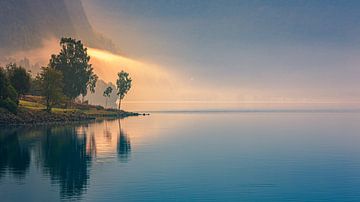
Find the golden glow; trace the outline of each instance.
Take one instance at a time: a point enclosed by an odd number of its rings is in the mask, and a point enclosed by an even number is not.
[[[100,50],[98,49],[88,48],[88,54],[93,57],[99,59],[110,62],[114,61],[119,57],[121,57],[116,55],[115,55],[109,52]]]
[[[117,78],[117,73],[123,70],[128,72],[133,81],[132,87],[125,99],[125,103],[128,101],[162,100],[171,97],[170,95],[178,94],[183,91],[185,86],[180,87],[179,83],[179,79],[166,71],[158,66],[148,63],[141,62],[122,56],[113,54],[109,52],[97,49],[89,48],[88,53],[91,57],[91,62],[93,65],[95,73],[102,79],[107,82],[115,83]]]
[[[286,88],[282,89],[276,89],[258,88],[255,86],[245,86],[227,85],[221,82],[221,79],[207,82],[206,74],[196,76],[203,78],[193,78],[191,72],[183,72],[181,67],[174,68],[170,68],[153,64],[148,62],[135,60],[122,55],[114,54],[110,52],[89,47],[87,52],[91,57],[90,63],[93,64],[95,73],[104,81],[115,83],[117,78],[117,73],[123,70],[128,71],[133,80],[133,84],[131,89],[125,97],[123,104],[123,108],[130,111],[169,110],[213,109],[247,109],[270,108],[293,108],[299,106],[307,107],[312,106],[316,107],[319,106],[337,106],[342,104],[346,106],[358,106],[359,100],[353,100],[333,99],[325,97],[306,97],[309,93],[300,89],[291,92],[293,94],[287,94]],[[9,57],[20,59],[27,57],[32,64],[38,63],[45,67],[48,64],[50,55],[59,52],[59,48],[58,39],[53,39],[43,40],[43,48],[15,53]],[[33,69],[34,76],[39,70]],[[185,73],[191,76],[184,76]]]

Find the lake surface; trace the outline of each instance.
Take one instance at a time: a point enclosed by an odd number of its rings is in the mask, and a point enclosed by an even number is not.
[[[0,201],[57,201],[61,200],[112,201],[360,201],[360,113],[300,112],[211,112],[206,113],[154,113],[150,116],[101,121],[92,123],[63,126],[49,126],[6,128],[0,129]]]

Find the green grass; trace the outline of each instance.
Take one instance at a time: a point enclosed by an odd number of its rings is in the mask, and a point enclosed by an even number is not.
[[[78,109],[71,109],[57,108],[52,108],[52,112],[57,113],[72,112],[78,111]]]
[[[19,105],[20,107],[32,110],[42,110],[46,109],[46,106],[42,104],[37,102],[33,102],[22,100],[20,100]],[[56,113],[73,112],[77,110],[78,109],[68,109],[58,108],[54,108],[53,107],[52,112]]]
[[[41,104],[42,103],[33,102],[22,100],[20,100],[19,105],[21,107],[29,109],[37,110],[41,110],[46,109],[45,105]]]
[[[112,111],[103,109],[99,110],[95,108],[92,107],[91,109],[89,106],[89,109],[72,109],[56,108],[52,108],[52,112],[55,113],[75,112],[77,112],[75,111],[81,112],[87,115],[94,116],[114,116],[118,114],[118,112],[116,111]],[[27,109],[34,110],[42,110],[46,109],[46,106],[40,103],[36,102],[27,101],[23,100],[20,100],[20,104],[19,102],[20,107]]]

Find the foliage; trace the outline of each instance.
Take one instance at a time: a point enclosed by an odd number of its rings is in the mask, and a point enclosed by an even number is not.
[[[13,102],[17,104],[19,103],[18,94],[15,88],[14,88],[11,84],[7,86],[7,95],[6,93],[7,98],[10,98]]]
[[[30,89],[31,80],[31,76],[30,75],[26,70],[26,69],[20,66],[18,66],[14,63],[11,63],[6,66],[6,68],[8,77],[10,84],[14,87],[17,92],[19,96],[28,93]]]
[[[17,112],[18,104],[13,100],[8,97],[4,100],[0,100],[0,107],[4,108],[10,111],[10,112],[15,113]]]
[[[31,95],[38,96],[42,94],[41,83],[39,79],[33,79],[32,77],[31,82],[29,93]]]
[[[99,105],[98,105],[94,107],[98,110],[104,110],[104,107]]]
[[[16,113],[18,104],[18,95],[15,89],[11,84],[4,69],[0,67],[0,107],[5,108],[14,113]]]
[[[110,97],[113,90],[111,86],[110,86],[108,87],[107,87],[103,93],[103,96],[106,97],[106,101],[105,108],[107,108],[107,101],[109,97]]]
[[[50,111],[54,104],[58,103],[63,97],[63,85],[62,80],[63,82],[63,77],[61,72],[49,67],[43,67],[41,72],[38,76],[38,81],[39,79],[41,85],[42,93],[45,98],[46,107],[47,111]]]
[[[121,101],[125,96],[130,89],[131,87],[132,79],[130,78],[128,73],[124,71],[122,71],[118,73],[118,78],[116,82],[117,88],[117,94],[119,97],[119,105],[118,107],[120,111]]]
[[[106,97],[110,97],[111,94],[113,90],[111,86],[110,86],[108,87],[107,87],[103,93],[103,96]]]
[[[89,64],[90,58],[87,53],[87,49],[82,43],[82,42],[75,39],[69,38],[61,38],[60,45],[62,48],[58,55],[52,55],[50,60],[49,67],[53,68],[61,72],[63,76],[63,82],[64,86],[63,91],[64,95],[72,100],[81,95],[86,96],[88,88],[93,93],[95,89],[96,82],[98,78],[96,74],[94,74],[92,65]]]
[[[7,97],[7,93],[9,82],[7,78],[6,74],[3,68],[0,67],[0,100],[5,99]]]

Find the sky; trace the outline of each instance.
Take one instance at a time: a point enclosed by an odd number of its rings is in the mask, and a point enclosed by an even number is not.
[[[197,0],[82,0],[90,21],[96,30],[109,37],[117,44],[122,55],[146,63],[153,64],[177,78],[179,81],[176,86],[184,85],[188,89],[196,89],[196,91],[185,91],[175,99],[192,101],[267,102],[352,103],[360,102],[360,30],[360,1],[325,1],[317,0],[305,1],[279,0],[275,1]],[[166,98],[171,96],[165,95],[160,100],[172,100]]]

